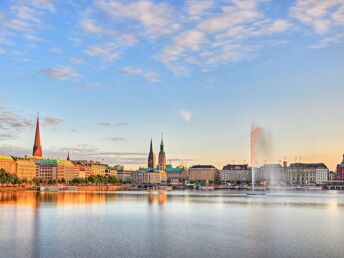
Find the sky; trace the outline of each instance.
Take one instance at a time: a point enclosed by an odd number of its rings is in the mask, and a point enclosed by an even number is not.
[[[41,122],[41,141],[45,157],[65,159],[70,149],[72,159],[92,159],[114,164],[124,164],[127,168],[134,169],[147,163],[149,144],[152,137],[155,154],[158,150],[163,131],[167,159],[175,165],[213,164],[219,168],[228,163],[250,163],[250,130],[253,123],[261,127],[268,137],[270,154],[268,162],[275,163],[285,159],[289,162],[324,162],[333,170],[342,159],[344,139],[344,0],[177,0],[173,1],[143,0],[0,0],[0,152],[15,155],[31,155],[35,121],[38,111]]]

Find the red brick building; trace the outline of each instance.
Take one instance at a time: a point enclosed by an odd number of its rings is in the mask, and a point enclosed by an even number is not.
[[[337,169],[336,180],[344,180],[344,155],[343,153],[343,158],[342,163],[337,165]]]

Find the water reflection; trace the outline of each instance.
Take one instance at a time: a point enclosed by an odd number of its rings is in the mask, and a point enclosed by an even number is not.
[[[262,197],[248,197],[244,194],[228,194],[228,192],[214,192],[210,193],[192,192],[168,192],[164,191],[148,192],[49,192],[21,191],[15,192],[0,192],[0,206],[4,206],[27,207],[37,209],[43,205],[50,206],[64,207],[97,204],[101,205],[110,202],[114,202],[117,200],[128,202],[134,202],[139,199],[147,201],[149,205],[156,205],[163,206],[170,202],[197,203],[210,204],[239,205],[243,205],[249,207],[254,207],[258,206],[265,207],[271,207],[275,206],[286,207],[300,207],[327,208],[334,211],[340,208],[344,208],[344,195],[340,193],[336,194],[329,192],[325,192],[321,194],[312,195],[308,193],[303,194],[286,193],[272,194]]]
[[[49,193],[29,191],[19,192],[0,192],[0,257],[122,257],[281,257],[336,257],[344,252],[342,241],[342,230],[344,226],[344,194],[329,192],[309,193],[272,193],[268,196],[252,198],[237,192],[200,192],[194,191],[158,192],[63,192]]]

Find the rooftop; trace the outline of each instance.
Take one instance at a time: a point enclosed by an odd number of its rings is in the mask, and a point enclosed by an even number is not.
[[[327,169],[327,166],[323,163],[293,163],[289,165],[289,168],[293,169],[300,168],[308,168],[323,169]]]

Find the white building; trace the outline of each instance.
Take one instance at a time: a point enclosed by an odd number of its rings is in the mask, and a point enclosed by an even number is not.
[[[242,182],[251,180],[251,168],[249,168],[247,164],[240,164],[242,165],[234,164],[229,164],[225,166],[224,166],[222,170],[219,171],[219,180],[222,182],[235,182],[240,181]]]
[[[317,168],[316,171],[316,184],[322,184],[327,181],[328,181],[328,178],[329,172],[327,168]]]

